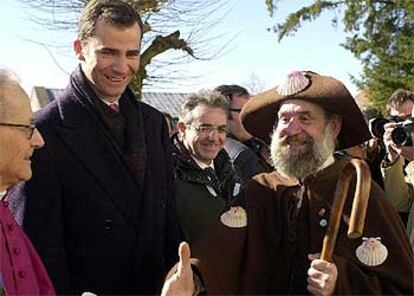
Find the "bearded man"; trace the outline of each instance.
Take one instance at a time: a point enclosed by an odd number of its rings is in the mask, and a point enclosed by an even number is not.
[[[372,182],[363,235],[364,239],[348,239],[346,232],[354,189],[349,190],[344,209],[332,262],[319,259],[319,254],[331,212],[336,185],[342,170],[351,159],[346,156],[335,156],[334,151],[358,145],[369,139],[370,135],[362,115],[350,93],[340,81],[310,72],[295,71],[289,74],[285,82],[277,88],[255,96],[244,107],[241,115],[244,126],[249,133],[271,144],[271,152],[276,171],[272,173],[257,175],[246,187],[242,198],[237,200],[233,207],[222,215],[216,227],[193,247],[194,259],[190,259],[190,251],[187,244],[181,244],[179,252],[180,258],[177,271],[170,276],[164,285],[163,295],[188,295],[201,292],[209,294],[284,294],[309,294],[320,295],[343,294],[413,294],[413,254],[402,225],[395,211],[387,201],[378,185]],[[349,188],[354,188],[355,179]]]

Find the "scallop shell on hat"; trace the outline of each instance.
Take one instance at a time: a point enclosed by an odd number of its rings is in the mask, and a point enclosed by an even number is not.
[[[376,266],[380,265],[385,261],[388,256],[388,251],[386,247],[381,243],[381,239],[378,237],[376,238],[372,237],[370,238],[363,238],[363,243],[358,247],[356,251],[356,255],[360,262],[366,265],[371,266]]]
[[[227,212],[223,213],[220,217],[220,221],[225,225],[231,228],[239,228],[246,227],[247,225],[247,218],[246,211],[241,207],[237,206],[235,207],[231,207]]]
[[[298,71],[294,71],[290,73],[289,73],[287,77],[283,83],[277,87],[277,90],[280,95],[284,96],[288,96],[296,94],[305,89],[308,85],[310,81],[309,80],[302,72]]]

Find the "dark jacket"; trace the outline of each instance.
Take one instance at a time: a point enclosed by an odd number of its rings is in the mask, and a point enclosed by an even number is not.
[[[217,220],[220,215],[238,195],[241,189],[242,183],[240,176],[235,170],[226,153],[223,148],[214,160],[214,167],[220,183],[221,192],[216,196],[212,195],[209,191],[206,186],[213,187],[209,178],[205,172],[198,166],[189,153],[176,134],[172,139],[173,155],[176,183],[177,208],[180,221],[181,229],[187,242],[191,244],[195,242],[202,233],[209,227],[211,223]]]
[[[36,125],[45,139],[45,147],[35,152],[33,160],[33,179],[15,190],[14,194],[23,194],[27,201],[24,222],[25,229],[39,253],[52,279],[58,294],[77,294],[87,291],[97,294],[154,294],[161,283],[165,270],[176,261],[177,245],[179,241],[173,173],[166,125],[161,113],[149,106],[134,99],[131,91],[127,89],[125,93],[140,117],[131,123],[140,128],[139,170],[133,175],[117,146],[90,103],[93,93],[79,68],[72,75],[70,84],[57,99],[36,114]]]

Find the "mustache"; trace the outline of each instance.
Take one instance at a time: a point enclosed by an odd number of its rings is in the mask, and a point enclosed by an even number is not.
[[[286,145],[298,143],[311,144],[313,143],[313,139],[311,136],[304,134],[298,134],[296,135],[288,136],[284,138],[284,139],[280,141],[282,143],[280,144]]]

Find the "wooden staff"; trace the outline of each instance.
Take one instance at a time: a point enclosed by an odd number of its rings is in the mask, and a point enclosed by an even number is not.
[[[345,202],[352,177],[356,174],[356,187],[349,224],[348,233],[348,238],[357,238],[361,236],[363,232],[364,225],[371,185],[371,174],[368,166],[365,161],[358,159],[353,159],[348,163],[346,164],[341,173],[336,188],[334,201],[332,207],[331,214],[327,230],[323,242],[323,246],[321,255],[321,259],[331,262],[340,223]]]

